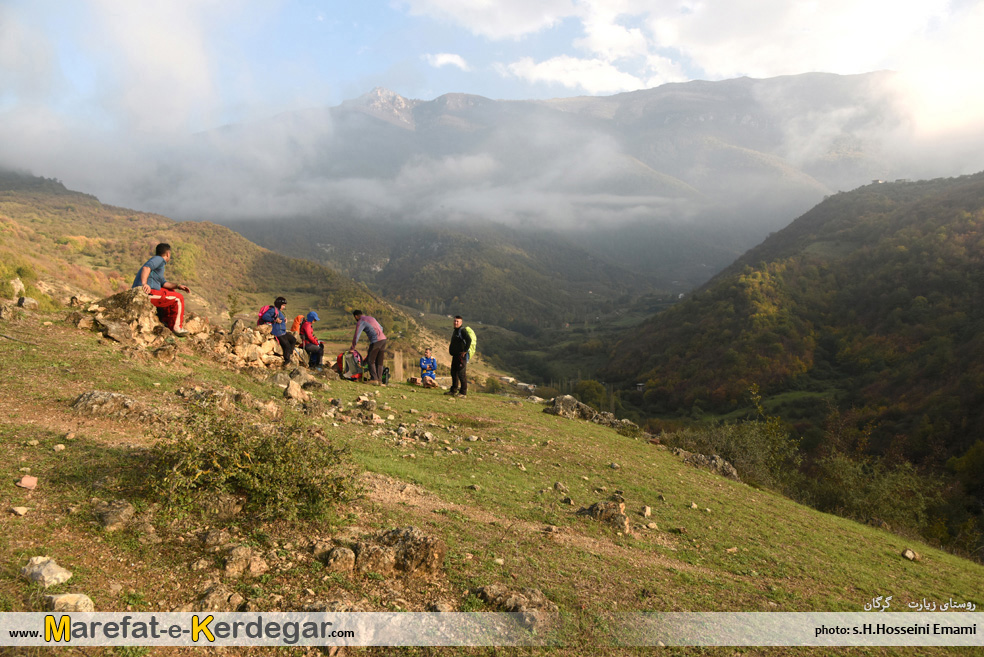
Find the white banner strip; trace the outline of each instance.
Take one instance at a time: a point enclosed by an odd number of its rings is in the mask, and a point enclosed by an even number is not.
[[[248,613],[241,612],[153,613],[100,612],[92,613],[19,613],[0,613],[0,646],[284,646],[288,645],[319,646],[548,646],[547,639],[528,630],[534,620],[526,613]],[[551,618],[539,614],[535,620],[538,627],[549,626]]]
[[[820,612],[745,612],[670,613],[619,614],[616,643],[628,646],[947,646],[984,646],[984,613],[888,613],[868,612],[846,613]]]

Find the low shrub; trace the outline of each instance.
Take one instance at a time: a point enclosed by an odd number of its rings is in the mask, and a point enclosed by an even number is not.
[[[803,479],[797,498],[819,510],[865,522],[880,520],[894,527],[917,531],[924,531],[929,524],[928,512],[931,506],[939,502],[939,496],[934,483],[919,475],[910,463],[902,463],[890,468],[883,460],[873,457],[853,457],[836,452],[814,463],[812,476]]]
[[[728,422],[711,426],[685,429],[661,436],[665,444],[698,453],[721,456],[734,466],[742,479],[748,483],[785,491],[794,479],[801,461],[798,442],[780,418],[766,415],[756,388],[751,391],[752,401],[758,412],[758,419],[736,422]]]
[[[297,421],[271,425],[251,426],[244,417],[219,415],[203,405],[196,409],[184,425],[167,429],[152,451],[150,483],[152,491],[165,505],[172,507],[189,507],[206,495],[229,493],[245,497],[244,510],[261,518],[325,518],[335,506],[355,498],[356,488],[351,469],[344,462],[345,450],[336,447],[319,432],[306,431]]]

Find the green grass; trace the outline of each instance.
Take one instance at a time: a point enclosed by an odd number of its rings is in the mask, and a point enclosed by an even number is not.
[[[284,541],[299,545],[309,537],[329,537],[357,526],[362,533],[414,525],[448,545],[444,598],[456,601],[461,610],[489,610],[469,590],[494,583],[541,589],[562,610],[564,647],[549,654],[645,654],[612,647],[612,613],[627,611],[860,611],[873,596],[891,594],[898,600],[953,599],[984,605],[979,586],[984,570],[980,566],[898,536],[808,509],[775,494],[693,469],[653,445],[589,423],[566,420],[544,413],[542,406],[478,392],[461,401],[401,384],[375,389],[356,383],[333,382],[329,391],[314,394],[323,401],[335,396],[346,404],[371,391],[395,418],[384,429],[407,423],[434,434],[434,443],[401,444],[387,432],[374,436],[375,427],[341,423],[288,410],[285,417],[320,427],[330,439],[347,447],[356,468],[396,479],[389,497],[372,493],[338,512],[332,523],[238,520],[224,527],[258,550],[289,557]],[[12,482],[22,467],[30,467],[43,483],[33,494],[10,486],[7,503],[34,507],[13,533],[0,533],[0,611],[35,609],[40,597],[16,574],[40,545],[76,574],[66,589],[88,588],[99,610],[154,607],[156,590],[182,585],[172,597],[193,596],[200,582],[187,566],[204,555],[193,537],[206,524],[192,515],[156,513],[155,522],[166,543],[148,547],[131,530],[109,533],[92,523],[90,498],[128,499],[143,511],[152,501],[142,495],[142,451],[129,445],[150,446],[154,431],[134,421],[96,421],[76,416],[68,407],[79,390],[103,388],[123,391],[148,404],[182,408],[173,390],[191,384],[213,389],[228,384],[264,400],[281,398],[264,374],[250,375],[224,370],[201,356],[183,350],[177,367],[127,357],[95,336],[56,324],[35,347],[2,340],[0,356],[22,374],[2,383],[7,405],[17,412],[0,421],[0,475]],[[321,598],[386,599],[387,578],[329,573],[318,563],[306,560],[287,573],[276,571],[233,583],[242,596],[267,605],[275,594],[297,604],[298,592],[310,588]],[[607,526],[575,513],[577,509],[608,498],[620,490],[635,533],[621,537]],[[402,594],[416,611],[428,599],[430,582],[407,580]],[[133,571],[153,585],[127,585],[115,596],[105,590],[105,579],[130,577]],[[17,320],[3,331],[18,338],[39,332],[25,320]],[[913,564],[898,556],[909,545],[924,556]],[[794,654],[795,649],[774,648],[747,654]],[[897,649],[876,648],[866,654],[907,654]],[[949,650],[929,648],[919,654],[951,654]],[[66,426],[77,434],[74,441],[65,442]],[[642,506],[652,507],[652,518],[641,517]],[[65,453],[51,450],[56,443],[68,444]],[[414,492],[399,492],[404,483],[414,484]],[[553,489],[556,481],[567,487],[566,494]],[[693,654],[732,654],[694,649]],[[562,504],[568,494],[576,505]]]

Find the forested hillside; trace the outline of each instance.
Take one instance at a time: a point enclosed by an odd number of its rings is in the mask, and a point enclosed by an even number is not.
[[[726,413],[742,406],[752,385],[759,385],[771,407],[783,415],[804,438],[805,454],[818,454],[840,441],[837,447],[858,455],[880,455],[896,463],[915,463],[923,472],[952,474],[976,500],[984,499],[984,414],[984,279],[984,173],[954,179],[870,185],[831,197],[740,259],[689,299],[656,316],[619,343],[604,376],[628,384],[645,381],[645,392],[626,395],[648,415],[701,417],[707,412]]]

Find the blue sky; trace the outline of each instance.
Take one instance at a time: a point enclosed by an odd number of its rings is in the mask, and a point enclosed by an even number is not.
[[[716,80],[745,76],[762,78],[816,71],[849,74],[888,69],[898,71],[920,137],[977,127],[984,115],[984,0],[678,0],[405,0],[352,2],[339,0],[0,0],[0,164],[59,178],[98,193],[103,188],[98,177],[122,176],[173,140],[230,123],[257,121],[290,110],[332,106],[382,86],[409,98],[428,100],[449,92],[465,92],[498,99],[528,99],[611,94],[695,79]]]

